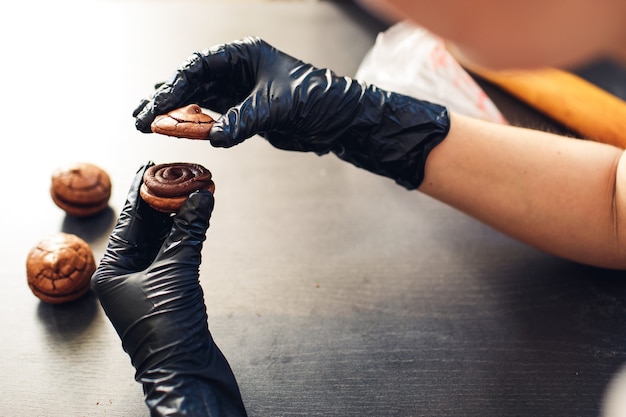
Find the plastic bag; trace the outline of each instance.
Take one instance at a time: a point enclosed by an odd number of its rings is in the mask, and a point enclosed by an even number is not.
[[[447,50],[443,41],[427,30],[408,22],[400,22],[383,32],[379,33],[372,49],[366,54],[357,71],[356,78],[377,86],[383,89],[403,94],[445,106],[450,110],[468,116],[506,125],[506,120],[487,95]]]

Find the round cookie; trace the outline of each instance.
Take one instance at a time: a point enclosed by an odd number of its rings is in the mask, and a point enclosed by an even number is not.
[[[193,139],[207,139],[212,126],[215,121],[212,117],[202,112],[201,107],[196,104],[190,104],[190,105],[173,110],[168,113],[157,116],[151,124],[151,128],[152,132],[175,137]]]
[[[154,165],[147,169],[143,177],[143,182],[140,188],[140,196],[145,201],[153,208],[159,211],[169,213],[176,212],[191,193],[200,190],[206,190],[212,193],[215,191],[215,185],[212,179],[212,175],[210,171],[201,165],[192,163],[176,162],[163,164]]]
[[[35,296],[44,302],[56,304],[63,303],[75,300],[86,294],[90,288],[90,279],[96,269],[96,265],[93,253],[89,245],[76,235],[65,233],[59,233],[41,240],[28,253],[26,264],[27,280],[29,287]]]
[[[57,206],[64,210],[67,214],[79,217],[87,217],[98,213],[102,211],[108,206],[108,202],[111,195],[111,181],[109,175],[101,168],[95,165],[88,163],[77,163],[61,167],[56,170],[52,173],[50,192],[53,200]]]

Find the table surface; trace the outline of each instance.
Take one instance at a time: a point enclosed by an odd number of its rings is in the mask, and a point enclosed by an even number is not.
[[[407,192],[387,179],[359,170],[333,157],[277,151],[259,137],[231,149],[214,149],[207,143],[136,133],[131,115],[134,106],[193,51],[249,35],[260,36],[291,55],[351,76],[381,28],[350,6],[321,2],[252,2],[61,0],[14,2],[0,25],[3,47],[2,81],[3,149],[0,159],[8,183],[3,184],[5,208],[1,218],[0,365],[0,416],[148,416],[148,412],[128,358],[93,294],[69,304],[55,306],[40,302],[26,286],[25,261],[28,250],[42,238],[62,230],[87,239],[99,260],[136,169],[150,159],[158,163],[183,160],[201,163],[213,171],[217,185],[216,204],[203,253],[201,275],[212,334],[232,365],[251,416],[597,416],[626,391],[624,377],[626,325],[626,286],[621,273],[582,266],[545,254],[515,241],[418,192]],[[50,173],[58,166],[75,161],[92,162],[108,170],[114,186],[109,211],[85,221],[64,216],[48,196]]]

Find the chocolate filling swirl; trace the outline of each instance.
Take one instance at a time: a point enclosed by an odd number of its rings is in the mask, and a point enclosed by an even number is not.
[[[214,193],[215,189],[215,185],[213,181],[211,172],[203,166],[197,164],[177,162],[178,163],[170,163],[154,165],[146,170],[143,177],[143,183],[140,188],[140,194],[143,200],[147,202],[150,206],[159,211],[172,213],[178,210],[190,194],[198,190],[206,190]]]
[[[169,197],[188,196],[191,192],[208,187],[213,183],[211,171],[198,164],[184,163],[168,163],[153,166],[147,169],[144,178],[144,182],[153,195],[164,197]]]

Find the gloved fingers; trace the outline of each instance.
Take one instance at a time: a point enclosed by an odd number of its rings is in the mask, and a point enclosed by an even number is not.
[[[151,133],[151,125],[157,115],[166,113],[178,107],[191,103],[192,101],[183,102],[183,94],[194,86],[190,86],[181,67],[173,74],[168,82],[159,83],[155,85],[155,91],[150,98],[141,100],[137,107],[133,112],[133,117],[136,117],[135,125],[138,130],[144,133]],[[178,85],[177,89],[182,92],[178,94],[174,94],[174,84]],[[189,100],[194,100],[190,96]]]
[[[309,64],[302,63],[287,55],[276,52],[283,61],[281,67],[285,66],[289,68],[288,79],[283,79],[288,74],[272,73],[270,79],[265,80],[261,78],[250,94],[240,103],[230,108],[213,125],[208,138],[214,147],[231,147],[258,133],[269,140],[272,145],[280,149],[305,152],[312,151],[321,154],[330,152],[332,139],[346,129],[354,115],[354,109],[359,104],[345,99],[344,95],[360,97],[360,85],[351,82],[346,78],[335,77],[331,70],[317,68]]]
[[[163,100],[160,95],[164,95],[167,99],[168,95],[167,91],[171,86],[167,82],[158,87],[153,96],[148,99],[142,99],[138,106],[133,112],[133,117],[135,117],[135,125],[136,129],[144,133],[152,133],[151,125],[157,115],[165,113],[170,110],[177,107],[176,105],[168,110],[160,110],[156,109],[156,104],[157,100]]]
[[[99,267],[101,273],[113,270],[114,274],[135,272],[144,268],[151,263],[171,225],[171,220],[168,214],[158,212],[147,205],[140,196],[140,189],[145,171],[155,163],[150,161],[138,170],[132,182],[128,192],[126,201],[110,237],[107,249]]]
[[[138,238],[140,228],[136,227],[136,222],[141,220],[139,213],[139,207],[142,202],[140,194],[140,188],[143,182],[143,177],[146,170],[155,164],[149,160],[145,165],[141,166],[136,173],[130,186],[128,191],[126,200],[115,227],[111,234],[120,242],[134,245]]]
[[[218,82],[219,78],[204,61],[208,57],[197,51],[180,67],[172,75],[169,81],[156,84],[154,93],[150,98],[142,100],[132,114],[136,119],[135,124],[137,129],[145,133],[151,133],[151,125],[156,116],[193,103],[209,109],[208,103],[225,96],[215,85],[229,84],[225,82]]]
[[[271,113],[267,102],[258,94],[254,94],[249,96],[241,103],[227,110],[226,113],[219,117],[212,127],[208,137],[213,147],[219,147],[228,148],[238,144],[260,132],[271,130],[270,121]]]
[[[192,54],[174,73],[167,82],[157,88],[152,98],[142,101],[132,114],[136,119],[135,125],[137,129],[148,134],[151,130],[150,126],[157,115],[166,113],[176,108],[194,103],[222,114],[230,107],[243,100],[252,90],[258,81],[256,71],[263,53],[274,50],[269,45],[257,38],[247,38],[242,40],[220,45]]]
[[[147,169],[154,165],[154,161],[148,161],[147,163],[139,167],[132,181],[127,194],[127,198],[121,214],[129,214],[132,212],[136,212],[139,202],[141,199],[139,192],[141,186],[143,182],[143,177]]]
[[[190,195],[173,218],[173,223],[169,235],[165,240],[152,266],[153,270],[159,269],[163,273],[171,268],[175,270],[177,276],[190,276],[189,272],[194,271],[197,278],[197,269],[201,262],[201,252],[203,243],[206,238],[206,232],[209,226],[209,222],[214,206],[214,198],[212,193],[208,191],[197,191]]]
[[[149,119],[152,114],[151,110],[148,108],[152,106],[150,99],[142,99],[133,112],[132,115],[135,119],[135,125],[136,129],[144,133],[152,133],[150,126],[156,115]]]
[[[326,139],[340,133],[343,126],[328,131],[326,117],[320,117],[320,121],[312,116],[305,121],[305,117],[293,114],[289,104],[291,97],[282,97],[283,106],[270,102],[266,97],[263,91],[256,91],[240,104],[231,108],[214,123],[208,136],[212,146],[227,148],[234,146],[257,134],[261,135],[275,147],[279,149],[302,152],[315,151],[319,156],[331,151]],[[317,141],[315,137],[321,137],[325,140]],[[316,113],[322,115],[321,111]]]
[[[133,111],[132,115],[133,117],[137,117],[139,113],[143,111],[143,110],[150,101],[149,99],[145,98],[141,100],[137,106]]]

